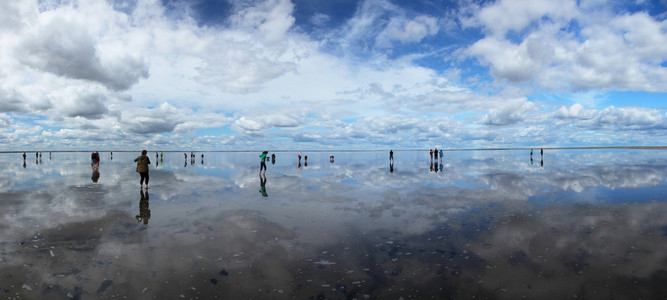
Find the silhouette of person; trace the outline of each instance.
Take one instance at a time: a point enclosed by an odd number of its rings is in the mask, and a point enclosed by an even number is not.
[[[330,157],[330,163],[334,163],[334,157],[332,154]]]
[[[390,150],[389,155],[390,162],[391,160],[392,162],[394,158],[393,155],[393,150]]]
[[[149,220],[151,216],[151,212],[149,208],[149,195],[148,191],[146,191],[140,190],[139,214],[135,216],[138,222],[147,225]]]
[[[541,156],[543,156],[543,148],[541,148],[540,151]]]
[[[436,158],[434,170],[436,174],[439,170],[439,167],[437,159]]]
[[[272,154],[271,157],[271,163],[274,164],[275,164],[275,156],[276,158],[275,154]]]
[[[436,147],[434,151],[434,156],[437,161],[438,158],[438,150]]]
[[[266,176],[265,174],[261,174],[259,175],[260,179],[260,188],[259,192],[261,193],[263,197],[268,197],[268,195],[266,191],[266,180],[267,182]]]
[[[300,151],[298,154],[299,166],[301,162],[302,153]]]
[[[140,189],[144,188],[144,180],[145,182],[145,190],[149,189],[148,185],[149,181],[149,169],[148,167],[151,163],[147,155],[146,156],[147,152],[146,150],[142,150],[141,155],[134,160],[137,164],[136,170],[140,175]]]
[[[110,152],[110,159],[113,160],[113,152]]]
[[[26,158],[26,154],[24,151],[23,155],[23,159],[25,162]]]
[[[440,151],[440,158],[441,162],[442,162],[444,155],[442,148]]]

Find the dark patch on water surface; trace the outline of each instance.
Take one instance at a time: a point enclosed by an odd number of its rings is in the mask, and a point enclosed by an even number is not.
[[[220,275],[225,276],[229,276],[228,270],[227,272],[226,269],[222,269],[219,273]]]
[[[100,286],[96,292],[97,295],[100,296],[104,295],[105,291],[114,284],[113,280],[107,280],[109,279],[105,280],[100,284]]]

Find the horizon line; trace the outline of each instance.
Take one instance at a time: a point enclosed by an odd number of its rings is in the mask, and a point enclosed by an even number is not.
[[[587,146],[565,147],[556,146],[558,147],[520,147],[512,148],[508,147],[490,148],[441,148],[440,150],[449,152],[458,151],[511,151],[536,149],[553,150],[583,150],[587,149],[591,150],[602,149],[622,149],[667,150],[667,146]],[[397,151],[405,152],[414,151],[428,151],[433,149],[373,149],[375,150],[367,149],[362,150],[356,149],[317,149],[295,150],[287,150],[281,149],[279,150],[267,150],[271,152],[374,152]],[[8,151],[0,151],[0,153],[20,153],[53,152],[61,153],[68,152],[139,152],[142,150],[111,150],[108,149],[104,150],[42,150],[24,151],[20,150]],[[169,153],[176,152],[217,152],[221,153],[228,152],[257,152],[268,151],[265,149],[251,149],[247,150],[146,150],[149,152],[165,152]]]

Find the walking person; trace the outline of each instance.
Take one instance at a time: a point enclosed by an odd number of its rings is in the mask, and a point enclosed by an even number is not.
[[[268,151],[261,152],[263,153],[259,155],[260,159],[260,168],[259,172],[261,175],[262,171],[263,170],[264,170],[264,174],[266,173],[266,169],[267,169],[265,161],[266,161],[266,156],[267,158]]]
[[[149,189],[148,185],[149,181],[149,170],[148,166],[151,162],[147,155],[146,156],[147,152],[146,150],[142,150],[141,155],[134,160],[137,164],[136,170],[140,175],[140,189],[144,188],[144,180],[145,182],[145,190]]]

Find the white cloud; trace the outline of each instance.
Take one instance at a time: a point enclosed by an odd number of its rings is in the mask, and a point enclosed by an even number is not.
[[[526,99],[509,99],[497,107],[491,108],[486,115],[482,118],[481,123],[488,125],[506,125],[515,124],[522,121],[526,118],[526,113],[533,112],[537,109],[534,103],[526,101]]]
[[[545,17],[552,20],[549,21],[559,23],[566,22],[579,15],[576,6],[576,2],[571,0],[561,1],[539,0],[530,1],[512,0],[501,0],[482,8],[479,12],[478,17],[481,24],[487,29],[497,36],[502,36],[511,30],[519,32],[534,22],[543,22]]]
[[[377,43],[379,47],[391,47],[394,41],[398,41],[402,43],[415,43],[419,42],[424,38],[428,36],[437,34],[438,30],[439,30],[437,18],[422,15],[409,20],[402,17],[398,18],[393,18],[379,34],[377,38]]]
[[[500,24],[493,32],[504,33],[509,29],[524,30],[528,31],[518,42],[507,38],[500,34],[489,35],[476,42],[467,49],[468,54],[478,59],[483,65],[488,66],[492,75],[499,80],[507,80],[511,82],[529,82],[550,90],[561,91],[576,91],[593,89],[608,90],[625,90],[666,91],[667,69],[661,65],[667,58],[667,21],[658,21],[644,12],[630,13],[618,16],[611,16],[603,12],[587,11],[580,7],[576,7],[577,12],[572,12],[572,7],[565,5],[567,9],[561,10],[561,21],[540,22],[531,26],[529,20],[538,21],[544,12],[540,10],[524,15],[527,19],[516,18],[515,14],[521,15],[525,10],[515,12],[505,11],[510,16],[503,19],[516,20],[516,24]],[[484,24],[494,24],[486,16],[483,9],[479,16]],[[495,9],[497,5],[517,4],[513,1],[503,1],[487,8]],[[577,26],[571,28],[571,24],[565,16],[575,18]],[[531,2],[530,6],[540,1]]]

